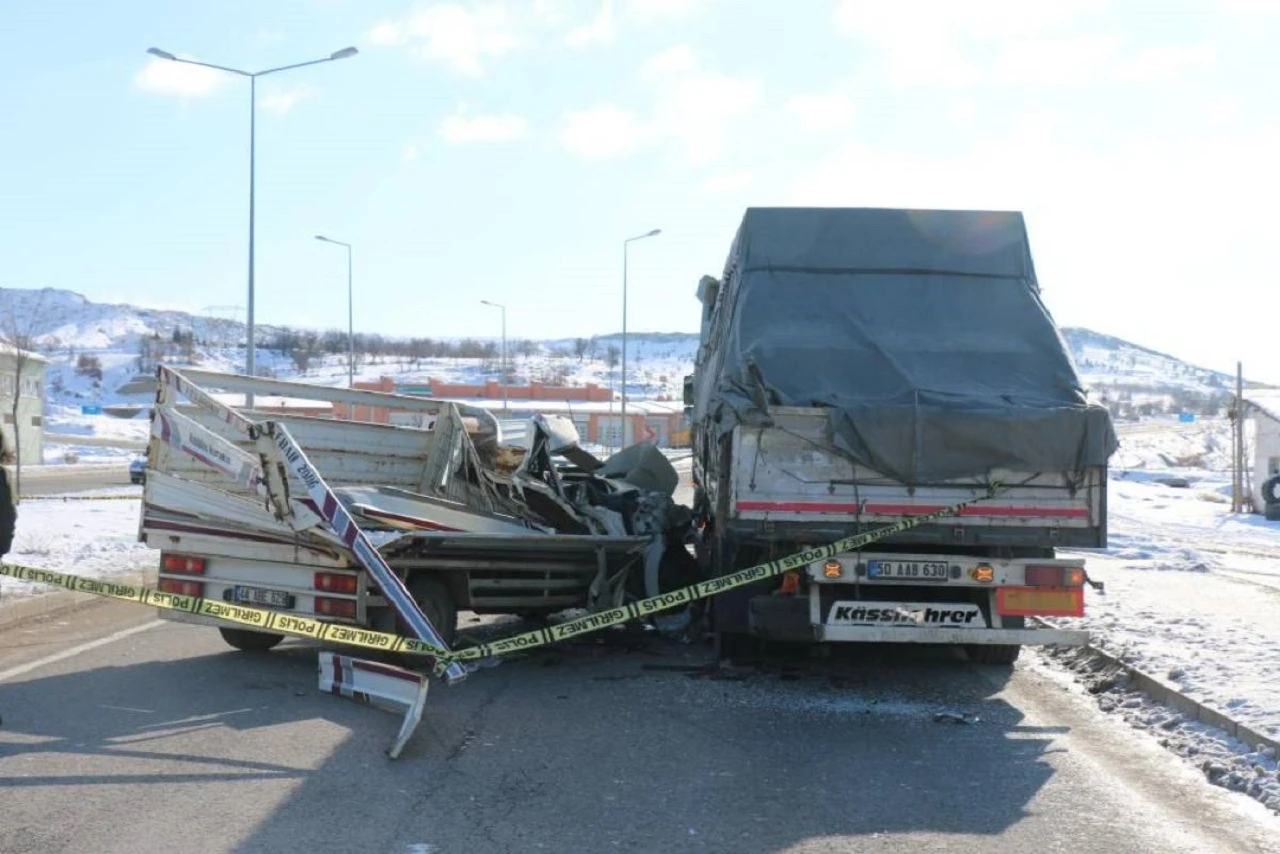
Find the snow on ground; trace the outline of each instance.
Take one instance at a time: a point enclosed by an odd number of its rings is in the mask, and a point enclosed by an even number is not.
[[[1092,578],[1106,583],[1106,595],[1086,594],[1086,618],[1057,622],[1090,630],[1094,644],[1141,671],[1175,684],[1193,699],[1277,740],[1280,735],[1280,526],[1258,515],[1230,513],[1230,474],[1220,470],[1219,446],[1230,441],[1225,424],[1177,425],[1122,434],[1123,447],[1109,485],[1109,548],[1082,552]],[[1115,711],[1203,769],[1210,781],[1250,794],[1280,812],[1280,794],[1275,759],[1147,699],[1118,680],[1085,673],[1103,708]],[[1054,656],[1078,671],[1089,669],[1066,652]]]
[[[84,465],[117,463],[131,460],[138,455],[138,451],[129,449],[94,445],[79,445],[45,442],[42,462],[46,465],[60,465],[71,464]]]
[[[19,505],[17,527],[12,551],[5,556],[5,562],[94,577],[126,575],[158,566],[158,553],[136,541],[140,500],[87,500],[27,499]],[[6,599],[48,592],[53,588],[0,577],[0,597]],[[120,487],[79,494],[83,496],[141,496],[138,487]]]

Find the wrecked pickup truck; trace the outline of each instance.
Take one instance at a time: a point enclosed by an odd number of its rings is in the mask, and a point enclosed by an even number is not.
[[[295,472],[274,461],[245,431],[247,425],[282,425],[445,642],[453,643],[459,610],[536,617],[571,608],[606,609],[695,580],[696,563],[686,549],[691,511],[673,503],[678,474],[657,448],[637,444],[603,461],[581,449],[571,421],[553,416],[536,416],[521,447],[505,444],[492,413],[447,401],[162,367],[153,416],[140,524],[140,539],[161,552],[158,587],[165,591],[405,634],[402,621],[345,540],[322,522],[322,513]],[[161,610],[163,618],[217,626],[228,644],[243,650],[269,650],[283,636],[173,610]],[[398,425],[315,416],[328,403],[356,412],[396,413]],[[668,628],[680,623],[683,615],[666,616]]]

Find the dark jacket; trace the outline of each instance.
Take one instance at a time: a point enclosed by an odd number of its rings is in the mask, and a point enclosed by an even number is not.
[[[15,531],[17,514],[14,495],[11,488],[8,470],[0,465],[0,557],[10,551]],[[0,460],[8,456],[8,442],[0,432]]]

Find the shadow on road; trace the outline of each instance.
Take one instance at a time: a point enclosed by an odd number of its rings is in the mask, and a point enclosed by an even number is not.
[[[291,644],[263,657],[229,653],[100,669],[4,685],[0,693],[0,788],[20,789],[35,799],[67,785],[94,788],[96,809],[113,810],[128,790],[159,811],[172,793],[211,783],[251,783],[208,803],[209,820],[225,819],[237,851],[362,850],[514,851],[687,850],[772,851],[833,836],[844,840],[907,832],[967,836],[1001,834],[1024,818],[1029,803],[1055,773],[1045,759],[1057,730],[1024,726],[1022,713],[1001,698],[999,671],[971,666],[947,653],[896,648],[847,651],[820,661],[785,653],[751,666],[716,667],[707,646],[686,646],[645,637],[606,634],[483,670],[454,690],[433,686],[423,724],[399,762],[381,754],[399,724],[394,716],[316,691],[314,648]],[[269,791],[279,796],[257,816],[236,798]],[[41,771],[41,758],[71,757],[55,772]]]

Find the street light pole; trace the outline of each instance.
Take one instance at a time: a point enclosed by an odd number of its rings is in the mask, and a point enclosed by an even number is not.
[[[254,377],[256,368],[254,276],[255,266],[254,244],[255,234],[255,172],[256,78],[293,69],[349,58],[359,53],[356,47],[348,47],[334,52],[327,57],[254,72],[182,58],[158,48],[150,47],[146,53],[165,60],[209,68],[249,78],[250,82],[250,137],[248,275],[248,295],[246,341],[246,374]],[[246,397],[246,407],[253,407],[253,396],[250,392]]]
[[[654,229],[646,233],[624,240],[623,291],[622,336],[621,371],[621,405],[620,409],[622,426],[621,430],[620,447],[627,447],[627,307],[628,249],[630,242],[657,236],[661,233],[661,229]]]
[[[486,300],[481,300],[482,304],[501,309],[501,376],[503,391],[503,410],[504,414],[508,412],[508,384],[506,331],[505,316],[506,305],[496,303]]]
[[[348,388],[354,388],[354,357],[355,356],[353,322],[352,249],[351,244],[329,238],[322,235],[315,235],[316,240],[345,247],[347,253],[348,283],[348,335],[349,339],[348,368]]]

